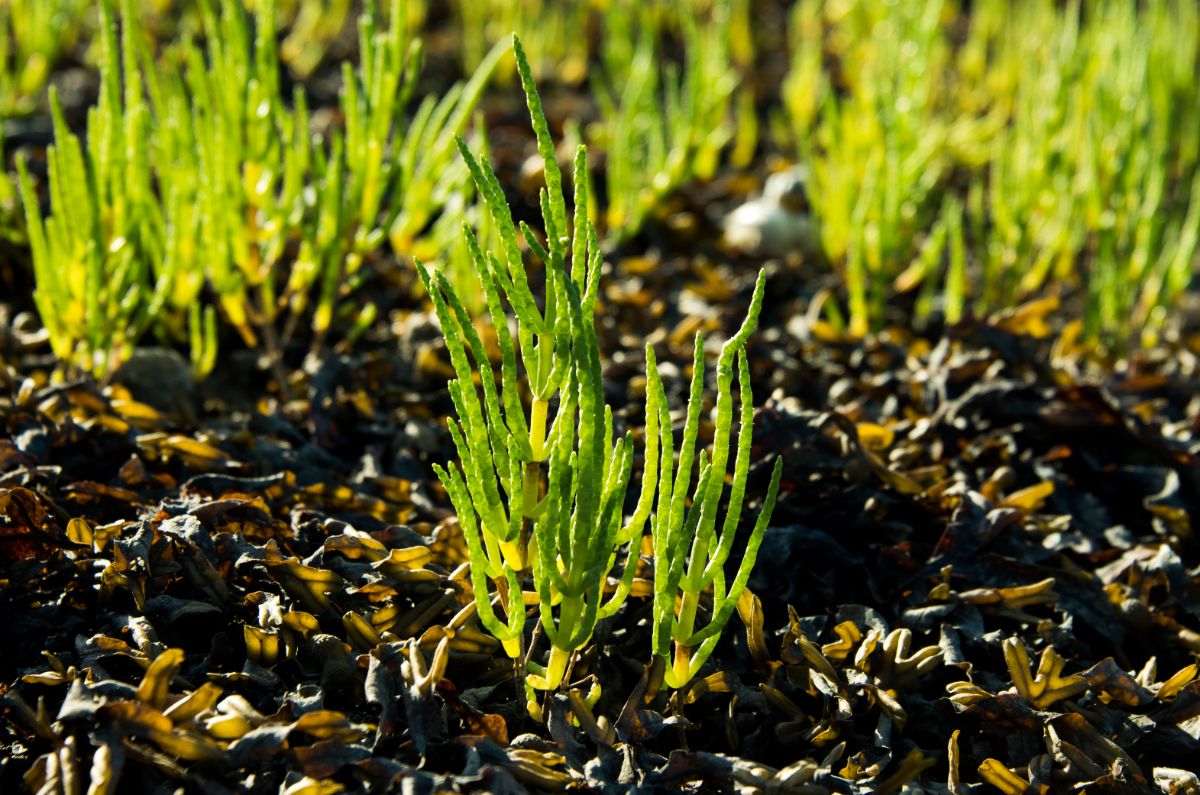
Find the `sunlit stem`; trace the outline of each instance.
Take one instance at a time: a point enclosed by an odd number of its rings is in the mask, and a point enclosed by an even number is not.
[[[549,403],[543,398],[535,396],[532,401],[529,434],[530,446],[532,454],[532,461],[537,462],[545,460],[546,456],[545,444],[547,415]]]
[[[692,647],[685,645],[685,640],[693,634],[699,598],[699,592],[685,591],[680,601],[675,638],[672,670],[667,672],[666,681],[669,686],[677,688],[686,683],[690,678],[690,666],[692,654]]]
[[[492,534],[484,524],[481,533],[483,539],[487,555],[485,572],[487,576],[493,579],[502,578],[500,563],[504,556],[500,549],[500,545],[493,533]]]
[[[686,590],[685,599],[690,596],[698,597],[698,593],[702,586],[702,580],[705,566],[705,562],[708,558],[709,547],[707,539],[697,539],[689,561],[688,570],[683,579]],[[694,603],[690,619],[694,622],[695,610]]]
[[[499,639],[506,655],[511,659],[516,659],[520,657],[522,652],[522,638],[520,633],[515,633],[511,637]],[[509,603],[508,583],[504,577],[499,577],[494,580],[499,598],[499,607],[506,612],[506,622],[511,629],[512,623],[512,616],[507,614]]]
[[[678,641],[674,642],[674,650],[672,668],[665,673],[664,681],[670,688],[679,689],[691,679],[690,668],[692,653],[692,648]]]
[[[534,688],[541,690],[552,690],[558,688],[562,683],[571,654],[571,650],[552,643],[548,665],[544,668],[530,663],[530,669],[535,672],[528,677],[529,684]],[[560,607],[558,627],[563,638],[570,635],[581,616],[583,608],[583,601],[577,597],[563,598]]]
[[[529,435],[532,461],[527,462],[523,474],[523,504],[522,509],[524,516],[533,519],[540,514],[543,506],[538,503],[541,481],[541,462],[545,460],[547,453],[545,442],[548,405],[548,400],[535,396],[532,401]]]
[[[693,634],[696,614],[698,606],[699,592],[686,591],[681,598],[677,622],[677,639],[686,639]]]
[[[513,569],[518,572],[524,571],[526,566],[525,559],[525,554],[519,541],[500,541],[500,549],[506,564]]]
[[[487,554],[487,565],[484,572],[493,579],[503,579],[503,567],[507,566],[518,572],[524,571],[526,564],[526,553],[520,539],[512,540],[500,540],[484,525],[482,534]]]

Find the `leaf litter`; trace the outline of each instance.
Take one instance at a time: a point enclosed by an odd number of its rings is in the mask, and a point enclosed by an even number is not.
[[[749,591],[737,606],[741,621],[694,682],[674,693],[661,686],[662,668],[641,657],[649,627],[645,585],[573,661],[566,686],[548,699],[544,724],[527,717],[516,672],[474,616],[462,535],[429,468],[447,449],[438,372],[409,369],[398,354],[332,358],[296,376],[290,401],[248,395],[246,412],[219,406],[193,425],[116,385],[47,384],[36,356],[6,351],[12,376],[0,401],[0,596],[7,619],[0,631],[0,786],[53,794],[185,787],[200,792],[526,791],[577,788],[595,791],[968,792],[984,782],[1005,791],[1190,792],[1200,743],[1200,602],[1191,516],[1197,515],[1198,405],[1193,351],[1145,355],[1120,370],[1092,370],[1070,357],[1048,325],[977,317],[925,337],[896,329],[859,341],[841,339],[776,297],[750,350],[753,378],[774,395],[759,412],[750,493],[761,499],[774,458],[784,457],[783,488]],[[607,294],[616,318],[637,316],[656,280],[713,284],[711,267],[675,259]],[[635,426],[645,387],[629,357],[617,354],[606,368],[619,418]],[[667,390],[684,390],[688,328],[657,338]],[[424,348],[426,368],[445,368],[439,342],[410,339],[395,348]],[[606,330],[621,351],[632,334],[619,322]],[[748,290],[747,279],[722,271],[725,289]],[[714,312],[703,322],[718,329],[729,320]]]

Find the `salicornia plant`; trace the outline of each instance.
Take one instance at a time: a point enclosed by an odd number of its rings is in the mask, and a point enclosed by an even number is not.
[[[651,347],[647,346],[647,439],[652,431],[650,419],[657,414],[660,458],[657,508],[651,521],[654,562],[653,642],[655,653],[669,661],[664,681],[671,687],[682,687],[695,675],[711,653],[744,590],[773,508],[780,481],[782,460],[777,458],[765,502],[748,540],[733,582],[726,584],[724,565],[732,550],[745,493],[751,454],[753,407],[746,343],[756,326],[765,287],[765,275],[760,273],[748,313],[738,332],[723,345],[717,362],[717,394],[714,436],[710,453],[699,453],[698,476],[689,507],[685,508],[699,430],[704,381],[704,338],[696,337],[691,387],[677,471],[674,464],[670,411]],[[729,498],[719,534],[715,528],[727,476],[734,415],[732,385],[736,367],[739,389],[740,413]],[[695,626],[701,597],[710,587],[712,591],[711,621],[702,629]]]
[[[56,141],[50,163],[49,216],[45,219],[31,178],[22,180],[37,287],[37,303],[58,356],[101,375],[119,363],[141,333],[149,329],[170,340],[190,339],[195,370],[204,374],[215,364],[216,312],[250,345],[264,351],[279,377],[282,352],[299,322],[310,322],[318,346],[336,323],[350,339],[374,319],[374,305],[359,306],[360,287],[390,232],[394,252],[408,256],[439,213],[453,215],[452,198],[469,179],[467,171],[446,168],[455,162],[454,136],[465,129],[501,51],[499,47],[466,83],[454,86],[441,100],[426,99],[409,120],[405,107],[414,90],[421,43],[410,34],[406,0],[391,0],[387,26],[375,2],[367,3],[359,24],[359,67],[345,66],[338,110],[344,123],[318,133],[300,87],[286,97],[281,87],[275,2],[264,0],[249,13],[239,0],[203,0],[198,14],[203,40],[193,36],[155,52],[140,30],[132,1],[121,2],[121,37],[109,0],[101,3],[101,97],[89,117],[86,147],[70,134],[53,99]]]
[[[1195,134],[1200,105],[1200,11],[1186,0],[1059,2],[1052,0],[904,3],[881,0],[802,0],[793,11],[792,68],[780,95],[800,155],[812,169],[812,202],[821,227],[824,253],[845,278],[850,331],[860,335],[883,324],[891,294],[918,289],[917,319],[938,305],[951,323],[969,309],[981,314],[1070,289],[1082,297],[1081,333],[1091,342],[1119,348],[1138,335],[1153,345],[1167,321],[1169,309],[1193,280],[1200,233],[1200,137]]]
[[[690,3],[679,3],[666,11],[639,4],[617,4],[604,15],[606,35],[599,56],[604,69],[594,72],[591,83],[602,117],[598,127],[605,146],[608,203],[606,215],[607,237],[616,241],[633,237],[666,196],[691,179],[709,180],[714,176],[722,153],[734,136],[734,97],[739,81],[731,59],[730,0],[716,3],[707,15]],[[665,57],[668,32],[674,26],[684,45],[682,64],[670,63]]]
[[[99,102],[88,114],[86,145],[68,129],[55,91],[49,94],[56,144],[47,150],[49,194],[53,215],[43,220],[38,198],[24,160],[17,161],[36,284],[34,298],[56,357],[88,372],[103,373],[128,354],[136,337],[147,327],[165,291],[155,288],[144,248],[154,248],[155,229],[148,222],[154,202],[147,141],[151,126],[129,27],[118,41],[108,2],[101,3],[101,79]]]
[[[477,160],[460,140],[460,148],[495,223],[502,255],[482,251],[472,231],[464,232],[500,350],[500,385],[473,319],[444,273],[417,265],[440,320],[455,374],[448,387],[458,418],[449,425],[459,458],[459,467],[435,468],[451,499],[466,537],[471,563],[471,584],[481,621],[514,659],[522,654],[526,601],[538,604],[541,627],[551,646],[546,664],[529,661],[528,687],[547,691],[562,684],[571,654],[589,641],[598,620],[615,613],[628,596],[656,490],[660,491],[659,517],[653,521],[664,597],[682,585],[685,595],[677,633],[682,649],[701,644],[688,670],[694,672],[707,656],[744,585],[773,502],[778,476],[734,584],[726,589],[723,565],[731,549],[745,488],[752,414],[743,348],[761,308],[764,281],[758,281],[749,319],[727,347],[718,367],[718,449],[726,450],[732,418],[730,388],[734,356],[741,355],[742,416],[733,493],[720,539],[712,531],[728,452],[714,452],[714,464],[703,463],[704,476],[694,519],[679,523],[695,443],[703,375],[700,361],[680,475],[670,483],[674,468],[669,415],[651,352],[647,359],[655,389],[648,406],[646,464],[636,510],[626,523],[623,508],[633,468],[632,437],[614,440],[612,410],[605,404],[599,349],[594,323],[601,259],[595,227],[588,214],[589,189],[586,150],[581,145],[574,161],[573,217],[568,220],[561,176],[529,63],[515,36],[516,61],[545,169],[546,187],[539,194],[547,245],[523,224],[519,230],[527,246],[545,266],[544,305],[538,308],[518,239],[518,230],[489,163]],[[701,633],[692,632],[699,592],[711,583],[714,591],[714,619]],[[693,543],[687,532],[697,531],[694,572],[676,563],[676,547]],[[531,397],[528,412],[517,386],[526,381]],[[623,557],[623,574],[613,583],[608,575]],[[509,329],[509,310],[516,316],[516,340]]]
[[[28,113],[35,109],[56,62],[73,46],[83,30],[86,13],[91,4],[86,0],[4,0],[0,5],[0,119]]]
[[[532,566],[542,605],[543,626],[552,644],[551,661],[543,675],[547,688],[559,685],[569,653],[589,639],[612,555],[611,533],[600,528],[619,520],[631,459],[627,440],[611,446],[611,417],[604,404],[593,318],[600,260],[594,227],[587,216],[587,152],[581,147],[575,159],[573,225],[569,227],[561,175],[533,79],[519,41],[514,39],[518,65],[545,168],[547,186],[540,194],[547,241],[545,248],[527,226],[520,229],[526,243],[544,262],[546,277],[544,308],[539,310],[527,278],[515,224],[497,178],[487,161],[477,161],[460,139],[460,148],[498,231],[503,258],[481,250],[473,233],[467,232],[469,250],[478,273],[502,357],[500,389],[472,319],[444,273],[417,266],[438,312],[457,377],[449,385],[459,422],[450,425],[463,469],[437,470],[458,512],[472,555],[472,579],[482,621],[514,658],[520,654],[525,613],[519,573]],[[506,620],[500,621],[492,608],[488,579],[507,595]],[[518,357],[532,396],[528,416],[518,393]],[[505,302],[517,317],[517,340],[510,334]],[[586,462],[591,479],[575,478],[578,463]],[[566,575],[555,565],[543,565],[558,552]],[[473,380],[476,368],[481,374],[482,401]],[[614,479],[597,482],[600,472],[614,473]],[[549,407],[557,396],[560,403],[552,418]]]

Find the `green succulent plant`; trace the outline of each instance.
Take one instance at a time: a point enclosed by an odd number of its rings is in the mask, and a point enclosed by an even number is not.
[[[675,469],[669,413],[652,350],[646,349],[650,388],[647,408],[645,469],[634,514],[625,522],[623,507],[632,476],[632,435],[614,440],[612,411],[605,401],[595,318],[601,259],[595,226],[588,215],[589,188],[586,147],[579,147],[574,160],[572,218],[568,220],[560,170],[533,76],[518,38],[513,46],[547,180],[539,196],[547,245],[527,226],[515,224],[491,166],[458,144],[499,233],[501,255],[482,251],[471,229],[464,230],[500,353],[500,385],[481,336],[447,275],[417,264],[444,333],[455,375],[448,385],[457,416],[449,425],[460,463],[435,469],[454,506],[467,541],[474,597],[482,623],[512,658],[522,656],[527,603],[535,605],[551,650],[545,663],[529,660],[527,683],[531,691],[556,689],[563,681],[571,654],[591,639],[597,621],[615,613],[630,594],[646,522],[651,521],[655,554],[655,653],[669,655],[669,639],[675,638],[677,661],[667,682],[681,687],[709,655],[747,580],[778,489],[779,467],[733,583],[726,583],[723,567],[731,551],[745,493],[753,415],[745,347],[761,309],[766,279],[760,273],[746,322],[724,347],[718,362],[717,431],[711,456],[700,455],[701,473],[690,512],[683,511],[696,445],[703,388],[703,347],[700,339],[678,474]],[[730,499],[720,535],[714,528],[724,483],[733,417],[731,391],[735,360],[739,369],[741,412]],[[517,234],[545,268],[544,307],[537,306]],[[694,630],[700,594],[712,587],[714,616],[707,627]],[[527,410],[519,387],[527,384],[531,399]],[[675,611],[676,593],[682,591],[682,607]]]

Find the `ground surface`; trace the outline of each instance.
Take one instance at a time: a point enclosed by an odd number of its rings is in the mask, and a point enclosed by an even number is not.
[[[1194,791],[1200,748],[1200,600],[1193,518],[1200,515],[1200,343],[1187,333],[1156,350],[1095,365],[1065,336],[1062,312],[1048,302],[916,333],[897,327],[860,341],[841,337],[819,321],[811,300],[828,281],[814,262],[767,261],[770,291],[750,352],[757,411],[747,533],[776,458],[784,457],[783,488],[744,604],[707,667],[685,692],[657,691],[647,657],[649,601],[635,595],[574,662],[568,689],[547,698],[544,723],[530,720],[512,664],[466,615],[465,544],[430,467],[451,459],[446,349],[409,268],[391,261],[376,285],[386,317],[349,353],[315,352],[299,339],[285,354],[285,390],[230,338],[214,378],[195,386],[168,352],[148,350],[110,386],[85,378],[50,380],[55,364],[29,310],[29,283],[21,267],[2,266],[7,295],[0,309],[0,715],[0,791],[67,792],[85,774],[122,792],[365,791],[672,790],[802,792],[969,792],[987,782],[1087,792]],[[682,406],[695,331],[720,339],[738,323],[761,261],[723,249],[709,230],[764,174],[688,187],[640,236],[608,257],[598,321],[608,397],[621,427],[642,426],[643,344],[654,342],[673,406]],[[517,197],[520,166],[533,150],[513,96],[488,108],[499,174]],[[441,681],[424,681],[421,672],[448,633],[450,663]],[[550,91],[547,104],[556,125],[574,104]],[[590,709],[582,697],[598,682],[602,693]]]

